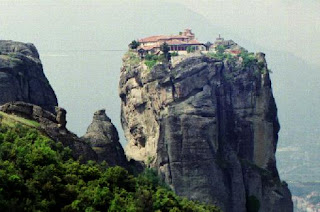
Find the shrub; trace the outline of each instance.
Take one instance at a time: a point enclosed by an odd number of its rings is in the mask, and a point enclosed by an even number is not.
[[[145,63],[147,66],[149,70],[158,62],[155,60],[146,60]]]
[[[140,42],[139,42],[135,40],[133,40],[129,45],[131,49],[137,49],[138,46],[140,46]]]
[[[249,53],[246,51],[242,51],[240,54],[240,56],[243,60],[243,67],[249,67],[255,63],[257,62],[257,60],[254,55],[254,53]]]
[[[224,53],[226,49],[227,48],[223,45],[219,45],[215,47],[215,49],[218,55],[219,53],[220,55]]]
[[[149,70],[158,62],[160,57],[156,55],[152,54],[147,54],[145,57],[145,63],[147,66]]]
[[[195,47],[191,46],[188,46],[186,50],[187,50],[187,53],[195,52]]]
[[[179,52],[172,52],[171,55],[172,57],[180,55],[177,53]]]

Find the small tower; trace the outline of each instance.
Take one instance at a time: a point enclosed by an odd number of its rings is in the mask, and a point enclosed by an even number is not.
[[[191,29],[185,29],[185,31],[180,35],[188,37],[188,40],[194,40],[195,39],[195,35],[192,31]]]
[[[218,38],[216,38],[216,41],[223,41],[225,39],[221,37],[221,35],[220,33]]]

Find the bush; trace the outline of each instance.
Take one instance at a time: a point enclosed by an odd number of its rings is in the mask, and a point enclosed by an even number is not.
[[[257,60],[254,55],[254,53],[249,53],[246,51],[242,51],[240,54],[240,56],[243,60],[243,67],[249,67],[257,62]]]
[[[152,54],[147,54],[145,57],[145,64],[147,65],[148,69],[151,69],[159,60],[159,56]]]
[[[187,53],[190,53],[195,52],[195,47],[191,46],[188,46],[186,50],[187,50]]]
[[[179,52],[172,52],[171,55],[172,57],[180,55],[177,53]]]
[[[158,62],[154,60],[147,61],[149,60],[146,60],[145,62],[145,63],[149,70]]]
[[[133,40],[129,45],[131,49],[138,49],[136,48],[140,46],[140,42],[139,42],[135,40]]]
[[[218,55],[219,53],[220,55],[224,53],[226,49],[227,48],[223,45],[219,45],[215,47],[215,49]]]

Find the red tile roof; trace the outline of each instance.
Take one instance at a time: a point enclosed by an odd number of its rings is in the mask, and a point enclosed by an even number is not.
[[[152,36],[140,39],[139,41],[140,43],[149,42],[156,42],[160,39],[165,37],[167,36],[161,35],[155,35],[157,36]]]
[[[200,41],[195,40],[191,40],[187,43],[189,44],[193,44],[198,45],[204,44],[199,42]]]
[[[176,39],[188,39],[188,37],[187,36],[177,35],[168,36],[164,35],[155,35],[157,36],[152,36],[140,39],[139,41],[140,43],[153,42],[163,41],[164,39],[164,41]]]
[[[171,40],[170,40],[166,42],[168,45],[175,45],[186,44],[187,42],[175,39]]]
[[[147,51],[153,49],[154,48],[158,48],[161,46],[157,45],[152,45],[148,46],[141,47],[138,49],[143,49]]]

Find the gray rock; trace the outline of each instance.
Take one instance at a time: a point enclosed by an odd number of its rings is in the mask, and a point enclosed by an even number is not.
[[[99,110],[94,113],[93,120],[89,126],[86,133],[82,138],[84,140],[89,143],[98,156],[98,162],[106,161],[108,165],[113,166],[119,165],[120,166],[127,167],[128,163],[125,156],[124,151],[119,141],[118,133],[115,127],[112,123],[110,118],[106,114],[104,108],[103,110]]]
[[[260,211],[292,211],[291,195],[286,185],[280,181],[276,166],[275,154],[278,136],[279,126],[275,101],[272,94],[271,83],[268,73],[260,73],[256,64],[246,68],[241,66],[241,62],[232,65],[227,61],[220,61],[204,56],[187,58],[178,64],[169,72],[166,67],[156,66],[146,75],[142,67],[136,67],[133,75],[131,70],[126,71],[127,63],[125,59],[120,76],[119,90],[122,102],[121,109],[121,117],[123,129],[128,142],[126,153],[128,158],[143,162],[149,166],[156,168],[161,176],[173,189],[179,195],[198,200],[217,204],[225,211],[237,212],[246,211],[247,207],[251,207],[255,198],[260,204]],[[260,53],[256,55],[257,62],[265,63],[264,54]]]
[[[40,125],[39,131],[41,131],[53,140],[57,142],[61,142],[65,147],[69,147],[72,151],[72,154],[75,159],[79,159],[80,161],[85,162],[89,160],[97,160],[97,156],[95,152],[91,149],[90,145],[89,145],[80,139],[73,133],[69,131],[65,127],[61,127],[64,123],[66,111],[62,107],[59,111],[64,111],[64,120],[59,112],[57,113],[60,114],[60,118],[57,118],[56,115],[48,111],[47,111],[36,105],[31,104],[22,102],[13,102],[11,103],[6,103],[0,107],[0,111],[10,114],[14,114],[27,119],[37,121]]]
[[[56,121],[57,121],[60,128],[66,128],[67,121],[66,120],[66,113],[67,113],[65,109],[58,107],[57,106],[55,110],[56,112]]]
[[[0,40],[0,105],[12,101],[22,101],[37,105],[55,114],[55,106],[58,105],[56,96],[45,75],[44,74],[38,52],[33,44],[10,41]]]

